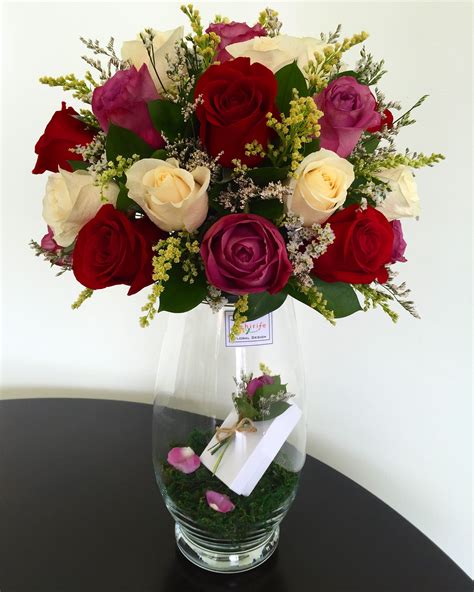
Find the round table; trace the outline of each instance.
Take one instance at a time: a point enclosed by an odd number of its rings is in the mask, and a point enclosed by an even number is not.
[[[175,545],[172,519],[166,511],[154,478],[151,455],[151,429],[152,407],[145,404],[89,399],[24,399],[0,401],[0,592],[212,592],[229,591],[264,592],[470,592],[473,583],[460,568],[418,530],[380,500],[346,477],[321,462],[308,457],[303,473],[299,494],[282,527],[279,547],[269,561],[254,571],[235,575],[214,574],[199,570],[180,555]]]

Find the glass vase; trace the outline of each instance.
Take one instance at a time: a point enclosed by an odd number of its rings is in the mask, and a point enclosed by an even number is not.
[[[264,562],[275,551],[279,538],[279,526],[295,497],[299,478],[305,459],[306,436],[304,380],[293,302],[289,298],[280,308],[256,321],[246,323],[242,334],[233,343],[228,336],[234,307],[229,305],[215,313],[204,302],[188,313],[167,315],[157,373],[153,419],[153,458],[156,478],[166,505],[174,519],[177,546],[192,563],[210,571],[231,573],[249,570]],[[235,380],[245,374],[261,375],[260,364],[266,365],[273,375],[279,375],[292,396],[291,403],[301,409],[302,415],[281,447],[271,450],[272,461],[250,495],[238,495],[202,464],[193,473],[182,473],[167,461],[168,452],[175,447],[189,447],[199,456],[233,408],[232,394],[237,389]],[[221,512],[209,505],[206,496],[208,490],[227,495],[234,506],[233,511]],[[255,421],[256,430],[264,431],[270,422]],[[239,438],[246,439],[243,431]]]

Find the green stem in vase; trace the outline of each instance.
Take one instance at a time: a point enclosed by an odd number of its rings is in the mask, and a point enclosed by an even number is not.
[[[230,437],[225,440],[225,441],[222,445],[221,447],[222,449],[213,468],[212,473],[214,476],[216,472],[228,447],[230,443],[232,438]]]

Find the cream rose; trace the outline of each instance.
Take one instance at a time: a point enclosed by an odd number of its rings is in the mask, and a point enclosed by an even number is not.
[[[121,51],[122,59],[128,61],[138,69],[145,63],[159,93],[164,90],[158,78],[157,73],[166,89],[170,82],[166,73],[169,68],[166,56],[167,55],[172,59],[176,55],[175,47],[175,43],[183,38],[184,29],[182,26],[175,29],[162,32],[154,30],[153,48],[155,68],[151,65],[146,48],[139,36],[136,40],[127,41],[123,43]]]
[[[299,178],[291,180],[290,185],[294,190],[287,203],[288,210],[302,217],[304,226],[310,226],[316,223],[323,223],[340,207],[344,204],[347,196],[347,190],[354,180],[353,165],[330,150],[323,149],[308,155],[301,163],[296,172]]]
[[[315,52],[322,53],[325,47],[331,46],[317,39],[309,37],[298,38],[286,35],[279,35],[275,37],[256,37],[250,40],[229,45],[225,48],[234,58],[241,57],[249,57],[252,63],[259,62],[274,72],[296,60],[300,69],[302,69],[307,65],[308,61],[313,60]]]
[[[404,165],[390,169],[386,169],[377,173],[377,178],[387,183],[389,187],[389,192],[382,204],[377,209],[384,214],[389,221],[405,217],[417,217],[420,213],[420,203],[415,180],[410,168]]]
[[[207,190],[210,180],[210,172],[208,168],[200,166],[190,172],[180,168],[177,159],[161,160],[150,158],[137,161],[127,172],[127,187],[129,191],[129,197],[139,205],[150,219],[160,228],[165,231],[184,230],[192,231],[198,228],[205,220],[208,210],[208,197]]]
[[[49,176],[43,201],[43,218],[53,231],[54,239],[59,246],[66,247],[71,245],[82,227],[95,216],[98,211],[105,202],[101,197],[101,189],[94,184],[95,177],[89,172],[82,170],[71,172],[59,169],[60,171]],[[114,183],[110,183],[104,192],[104,197],[108,203],[115,205],[119,191],[118,186]]]

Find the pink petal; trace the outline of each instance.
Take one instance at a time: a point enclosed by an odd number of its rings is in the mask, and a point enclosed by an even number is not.
[[[59,245],[55,242],[52,229],[48,226],[48,233],[45,235],[43,237],[40,244],[42,248],[43,249],[47,251],[53,252],[60,249]]]
[[[188,447],[175,447],[170,450],[167,457],[167,460],[169,464],[178,470],[186,474],[194,472],[201,464],[200,458],[194,452],[192,448]]]
[[[235,506],[227,495],[218,493],[214,491],[208,490],[205,494],[208,505],[214,510],[222,513],[226,513],[234,510]]]

